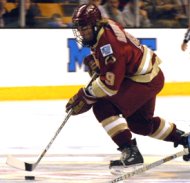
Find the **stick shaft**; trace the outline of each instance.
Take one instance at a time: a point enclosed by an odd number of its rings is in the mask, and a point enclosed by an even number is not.
[[[68,120],[72,114],[73,111],[71,109],[66,116],[60,127],[59,127],[54,136],[44,150],[39,157],[35,164],[36,164],[37,167],[37,165],[41,160],[48,150],[58,135]],[[87,84],[86,88],[90,87],[89,86],[97,76],[97,75],[95,72],[91,79],[89,83]]]
[[[51,146],[58,135],[70,117],[72,115],[73,111],[71,109],[66,116],[64,120],[60,126],[51,140],[43,151],[39,156],[36,162],[34,163],[23,162],[19,160],[13,156],[8,156],[6,163],[9,165],[14,167],[20,169],[28,171],[32,171],[37,167],[41,160],[45,155],[48,150]],[[95,79],[98,76],[96,75],[98,74],[94,73],[90,81],[87,85],[86,88],[88,88]]]
[[[187,147],[185,150],[184,148],[184,150],[174,154],[166,157],[160,160],[159,160],[147,165],[144,165],[144,166],[133,171],[120,176],[108,183],[116,183],[121,181],[126,180],[131,177],[142,173],[157,166],[161,165],[176,158],[180,157],[189,153],[189,151]]]
[[[59,127],[54,136],[44,150],[39,157],[35,164],[36,164],[36,167],[37,165],[41,160],[44,156],[53,143],[56,138],[66,123],[71,115],[72,115],[72,110],[70,110],[68,114],[66,116],[60,127]]]

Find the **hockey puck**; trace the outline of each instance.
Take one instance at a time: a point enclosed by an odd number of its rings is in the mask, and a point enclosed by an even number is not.
[[[35,180],[35,176],[25,176],[25,180]]]

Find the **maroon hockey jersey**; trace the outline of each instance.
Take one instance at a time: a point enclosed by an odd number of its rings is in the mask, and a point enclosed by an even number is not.
[[[125,78],[129,78],[136,82],[145,83],[149,82],[158,74],[159,70],[159,65],[161,61],[154,52],[144,45],[140,44],[139,40],[123,30],[116,22],[109,20],[108,26],[102,27],[98,34],[97,39],[97,43],[93,46],[92,51],[95,60],[100,69],[100,75],[92,84],[91,90],[93,95],[97,97],[112,96],[116,94],[120,88],[122,83]]]

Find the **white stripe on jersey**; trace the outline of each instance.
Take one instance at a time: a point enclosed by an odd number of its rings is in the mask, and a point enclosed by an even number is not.
[[[139,75],[147,73],[150,62],[152,62],[151,58],[152,60],[152,51],[151,53],[150,49],[147,48],[147,53],[143,68],[142,69],[140,73],[139,74]]]

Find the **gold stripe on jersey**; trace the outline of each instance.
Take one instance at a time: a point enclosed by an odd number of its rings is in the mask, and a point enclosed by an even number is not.
[[[110,96],[115,95],[117,92],[117,90],[112,90],[107,87],[100,79],[100,77],[99,77],[94,81],[92,83],[92,91],[95,96],[95,97],[99,97]]]
[[[174,127],[174,124],[172,123],[168,123],[164,121],[166,120],[161,119],[159,128],[151,135],[149,136],[157,139],[163,140],[167,137],[169,136],[172,131]]]
[[[108,21],[111,28],[115,35],[119,41],[127,43],[127,40],[125,32],[122,31],[118,26],[119,25],[114,24],[116,23],[111,20],[110,20]]]
[[[123,130],[128,129],[128,126],[126,122],[125,118],[124,118],[117,116],[112,116],[102,121],[101,123],[104,128],[108,134],[112,137],[113,137],[122,131],[125,131]]]
[[[152,67],[152,61],[153,51],[152,51],[148,48],[145,46],[143,46],[144,50],[143,58],[142,58],[140,66],[139,65],[137,72],[133,75],[140,75],[145,74],[151,71]]]
[[[96,45],[95,43],[93,47],[94,49],[97,45],[99,41],[99,40],[104,32],[104,28],[101,28],[99,32],[98,32]]]
[[[141,75],[137,75],[130,77],[129,78],[134,81],[142,83],[146,83],[151,81],[156,75],[157,77],[157,73],[158,74],[160,70],[159,65],[161,62],[161,61],[156,55],[154,66],[153,64],[152,68],[151,72],[150,72],[146,74]]]

